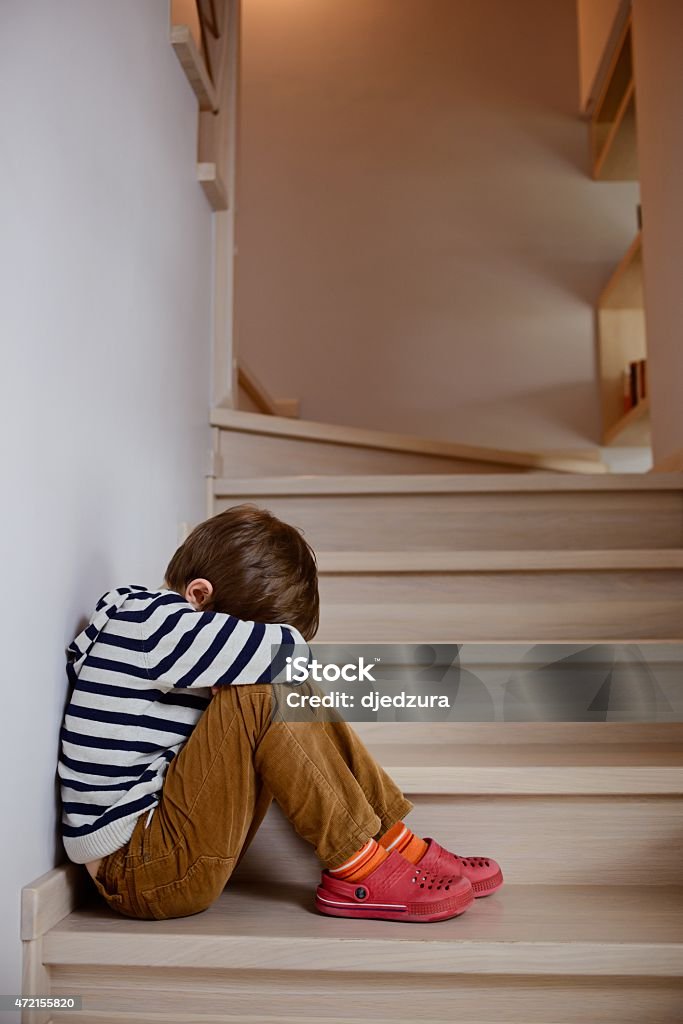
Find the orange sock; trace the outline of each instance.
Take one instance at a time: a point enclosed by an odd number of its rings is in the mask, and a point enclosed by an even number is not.
[[[428,848],[427,843],[411,831],[403,822],[399,821],[382,836],[379,842],[387,851],[396,850],[412,863],[417,864]]]
[[[364,879],[382,863],[388,856],[388,851],[375,840],[371,839],[341,865],[332,869],[328,869],[330,874],[337,878],[351,882],[360,881]]]

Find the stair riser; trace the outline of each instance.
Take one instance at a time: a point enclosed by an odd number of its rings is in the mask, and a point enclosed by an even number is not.
[[[683,546],[683,495],[677,491],[627,492],[561,491],[557,492],[499,493],[312,495],[281,496],[238,494],[216,500],[216,512],[248,500],[269,509],[277,516],[303,529],[313,548],[324,551],[487,550],[567,550],[675,548]]]
[[[322,442],[220,430],[220,453],[227,471],[234,477],[258,477],[278,475],[319,474],[351,475],[356,474],[405,474],[434,473],[453,474],[526,472],[524,468],[511,465],[480,462],[415,453],[393,451]]]
[[[304,964],[299,972],[248,972],[119,968],[61,967],[52,968],[53,996],[82,994],[90,1024],[123,1024],[127,1022],[156,1021],[173,1024],[219,1023],[287,1024],[303,1020],[318,1024],[354,1024],[362,1021],[449,1024],[456,1020],[466,1024],[582,1024],[588,1021],[603,1024],[679,1024],[683,987],[672,982],[651,982],[640,979],[539,979],[455,976],[393,975],[390,981],[377,975],[306,971]],[[82,1024],[83,1015],[60,1014],[56,1020],[65,1024]]]
[[[489,641],[634,640],[683,638],[683,573],[679,570],[628,570],[580,572],[488,572],[325,574],[320,579],[321,616],[318,641],[370,642]]]
[[[490,855],[500,861],[509,884],[609,884],[613,885],[680,884],[680,850],[683,839],[683,800],[675,797],[630,798],[626,797],[466,797],[407,794],[416,806],[408,822],[418,834],[435,836],[441,844],[463,855]],[[309,846],[297,837],[276,807],[272,807],[235,876],[254,880],[275,874],[282,883],[315,886],[320,868]],[[272,857],[272,850],[279,851],[275,862]]]

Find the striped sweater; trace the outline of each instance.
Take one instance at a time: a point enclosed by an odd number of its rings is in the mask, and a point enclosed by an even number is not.
[[[72,862],[83,863],[113,852],[126,844],[140,815],[151,814],[157,803],[168,764],[184,745],[211,698],[211,686],[271,682],[280,677],[287,656],[309,651],[301,635],[289,626],[241,621],[227,614],[197,611],[176,592],[129,586],[108,592],[101,598],[89,623],[67,649],[67,673],[73,688],[61,732],[61,754],[58,767],[63,805],[62,830],[65,849]]]

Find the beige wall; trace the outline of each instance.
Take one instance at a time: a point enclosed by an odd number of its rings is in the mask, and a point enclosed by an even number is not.
[[[592,302],[635,234],[635,186],[593,183],[587,175],[587,126],[577,118],[578,75],[575,1],[567,0],[244,0],[243,25],[236,324],[239,349],[273,393],[300,396],[305,417],[508,447],[572,447],[598,437]]]
[[[591,90],[618,12],[623,0],[577,0],[579,56],[579,72],[580,108],[584,109],[591,95]]]
[[[683,179],[683,3],[679,0],[634,0],[635,75],[638,110],[638,139],[644,226],[643,240],[648,359],[652,412],[653,447],[656,464],[683,447],[683,192],[681,183]]]

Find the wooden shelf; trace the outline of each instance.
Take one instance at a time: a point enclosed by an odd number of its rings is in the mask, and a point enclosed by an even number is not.
[[[646,416],[649,411],[649,402],[646,398],[624,413],[623,388],[623,374],[630,362],[646,359],[646,339],[643,288],[642,238],[639,232],[601,294],[597,308],[599,369],[601,394],[603,444],[609,445],[630,425]]]
[[[591,145],[593,168],[593,176],[596,180],[611,181],[637,180],[639,176],[636,140],[636,107],[633,71],[631,18],[629,16],[619,39],[601,92],[596,103],[591,119]]]

